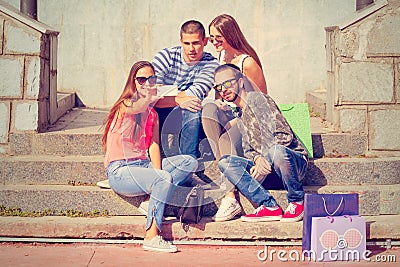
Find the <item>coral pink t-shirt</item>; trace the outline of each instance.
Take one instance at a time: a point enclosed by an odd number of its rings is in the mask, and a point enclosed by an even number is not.
[[[153,129],[157,116],[157,115],[154,109],[149,107],[147,112],[141,113],[137,125],[135,122],[138,114],[123,114],[119,116],[116,114],[112,122],[109,130],[107,134],[107,149],[104,162],[105,169],[109,164],[109,163],[116,160],[135,159],[148,159],[147,151],[151,142],[153,133]],[[135,130],[138,131],[136,135],[134,134]]]

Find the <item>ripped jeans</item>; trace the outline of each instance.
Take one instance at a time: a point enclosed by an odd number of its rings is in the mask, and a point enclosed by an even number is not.
[[[197,168],[197,160],[190,156],[186,155],[178,155],[169,158],[165,158],[162,163],[162,170],[152,168],[150,160],[147,159],[143,160],[139,159],[135,160],[117,160],[110,163],[106,170],[110,185],[114,192],[122,196],[131,197],[149,194],[150,198],[149,206],[146,225],[146,231],[150,228],[153,218],[159,231],[161,231],[162,222],[165,206],[169,201],[175,188],[183,183],[189,178],[191,173]]]

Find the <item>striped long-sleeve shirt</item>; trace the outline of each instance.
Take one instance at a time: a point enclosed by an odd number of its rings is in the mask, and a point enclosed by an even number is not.
[[[154,58],[153,63],[157,77],[157,84],[173,85],[177,85],[179,91],[186,91],[186,95],[191,96],[195,96],[202,100],[206,97],[214,82],[214,72],[218,64],[217,60],[209,53],[203,52],[202,60],[193,66],[189,66],[185,61],[183,57],[183,50],[181,46],[170,48],[166,48],[157,53]]]

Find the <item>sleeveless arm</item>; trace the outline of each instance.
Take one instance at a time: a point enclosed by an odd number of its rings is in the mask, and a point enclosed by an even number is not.
[[[248,57],[244,60],[243,65],[243,74],[247,76],[250,80],[256,84],[260,91],[266,94],[267,94],[267,86],[263,71],[260,67],[252,57]]]

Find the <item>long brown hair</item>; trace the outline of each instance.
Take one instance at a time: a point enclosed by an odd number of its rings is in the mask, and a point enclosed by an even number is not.
[[[137,90],[135,80],[137,72],[141,69],[145,67],[150,67],[154,71],[154,67],[150,62],[146,61],[138,61],[131,67],[130,72],[123,91],[118,99],[114,104],[110,110],[109,114],[104,122],[105,127],[102,140],[103,150],[106,151],[107,139],[107,135],[110,128],[113,120],[115,116],[119,110],[121,104],[125,105],[124,100],[133,100],[137,99]]]
[[[250,44],[247,41],[238,24],[235,19],[231,16],[227,14],[222,14],[213,19],[209,26],[209,33],[212,25],[218,30],[228,43],[231,47],[241,52],[243,52],[251,56],[257,63],[262,70],[262,65],[260,60],[257,54]]]

